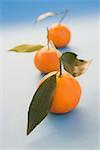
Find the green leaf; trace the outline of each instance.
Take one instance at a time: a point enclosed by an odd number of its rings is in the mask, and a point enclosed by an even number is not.
[[[28,122],[27,131],[27,135],[43,120],[47,115],[50,109],[52,102],[55,91],[56,83],[56,74],[53,75],[49,77],[43,82],[42,83],[37,90],[34,95],[32,99],[31,103],[29,107],[28,116]]]
[[[9,50],[9,51],[22,52],[32,52],[37,51],[44,47],[43,45],[20,45],[18,46],[17,46]]]
[[[66,52],[62,54],[61,59],[64,66],[64,69],[75,77],[82,75],[84,73],[85,73],[89,66],[91,62],[91,59],[90,61],[82,60],[77,58],[77,54],[70,52]]]
[[[34,23],[36,23],[45,19],[49,17],[57,16],[58,15],[63,14],[63,17],[62,15],[61,19],[59,23],[61,23],[65,16],[68,11],[69,10],[65,10],[65,11],[57,13],[55,12],[47,12],[43,13],[38,16],[37,17]]]
[[[51,12],[47,12],[45,13],[44,13],[40,15],[36,18],[35,23],[39,21],[41,21],[47,18],[48,17],[50,17],[58,15],[58,13]]]

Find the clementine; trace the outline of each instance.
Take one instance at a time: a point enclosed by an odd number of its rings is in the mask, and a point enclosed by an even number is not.
[[[80,85],[76,79],[74,77],[67,73],[64,73],[60,78],[58,74],[56,77],[56,90],[53,101],[51,108],[50,112],[51,111],[53,113],[64,113],[68,112],[72,110],[76,107],[79,102],[81,94],[81,89]]]
[[[67,46],[69,44],[71,37],[71,33],[67,26],[66,26],[62,24],[54,24],[50,29],[49,27],[48,35],[48,39],[53,41],[54,45],[58,48],[61,48]]]
[[[61,114],[69,112],[76,108],[76,107],[78,104],[80,100],[81,92],[81,87],[78,81],[70,74],[66,72],[62,73],[61,77],[60,75],[61,74],[56,72],[52,72],[50,73],[45,76],[40,80],[40,84],[39,85],[43,83],[46,79],[54,74],[56,74],[56,88],[55,93],[52,104],[50,111],[50,112],[58,114]]]
[[[45,47],[41,49],[36,53],[36,54],[34,58],[34,62],[36,67],[42,72],[44,73],[48,73],[54,71],[58,71],[59,69],[59,59],[57,55],[57,53],[53,48],[47,49],[49,48]]]

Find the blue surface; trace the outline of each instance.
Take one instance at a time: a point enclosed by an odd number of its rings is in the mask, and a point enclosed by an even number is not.
[[[43,1],[39,3],[41,1],[28,1],[20,0],[15,1],[3,0],[2,3],[2,21],[1,23],[2,27],[2,31],[0,30],[0,34],[2,37],[3,42],[0,54],[0,60],[2,60],[2,63],[0,63],[0,126],[0,150],[9,150],[13,149],[14,150],[49,150],[99,150],[99,133],[100,129],[99,122],[99,59],[99,36],[98,32],[99,28],[98,13],[98,1],[66,1],[62,0],[62,3],[60,0],[54,1]],[[78,79],[82,87],[82,93],[81,100],[77,108],[73,111],[67,114],[63,115],[57,115],[49,114],[35,129],[29,136],[26,136],[27,115],[28,107],[39,80],[40,80],[42,76],[40,72],[37,70],[33,64],[33,60],[34,54],[32,53],[28,54],[10,53],[9,54],[8,49],[20,44],[33,43],[46,43],[46,30],[47,24],[51,24],[60,18],[48,19],[37,25],[33,29],[33,22],[36,16],[42,12],[49,11],[61,11],[67,8],[71,10],[68,15],[63,22],[68,25],[71,29],[72,35],[71,41],[68,47],[61,51],[72,51],[78,54],[79,57],[88,60],[93,58],[93,62],[90,67],[88,71]]]

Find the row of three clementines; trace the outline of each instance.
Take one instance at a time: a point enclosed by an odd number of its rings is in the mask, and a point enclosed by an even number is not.
[[[35,45],[25,45],[27,44],[17,46],[11,49],[10,51],[19,52],[32,52],[36,51],[36,53],[34,57],[34,63],[38,70],[42,72],[43,73],[49,73],[42,78],[36,91],[32,98],[29,108],[28,113],[27,134],[28,134],[46,117],[49,112],[60,114],[66,113],[73,110],[77,105],[79,102],[81,95],[81,91],[82,91],[81,87],[79,83],[75,77],[82,75],[87,69],[91,62],[91,60],[87,61],[80,59],[77,58],[77,54],[76,54],[72,52],[66,52],[62,53],[58,50],[56,49],[59,48],[66,47],[69,43],[71,39],[71,32],[69,28],[66,25],[62,24],[62,22],[68,11],[66,11],[59,13],[49,12],[42,14],[36,18],[35,23],[36,23],[48,17],[53,17],[57,15],[62,15],[60,21],[51,27],[47,29],[47,45],[45,46],[41,44]]]

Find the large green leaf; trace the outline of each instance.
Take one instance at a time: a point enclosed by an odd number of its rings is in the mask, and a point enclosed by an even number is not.
[[[56,74],[53,75],[49,77],[43,82],[42,83],[37,90],[34,95],[31,102],[28,113],[28,122],[27,131],[27,135],[43,120],[47,115],[50,109],[52,102],[55,91],[56,83]]]
[[[18,46],[17,46],[9,50],[9,51],[22,52],[32,52],[37,51],[44,47],[43,45],[20,45]]]
[[[85,73],[85,72],[88,68],[91,62],[91,60],[89,61],[82,60],[77,58],[77,54],[70,52],[66,52],[62,54],[61,59],[64,66],[64,69],[75,77],[78,76],[79,76],[84,73]]]

